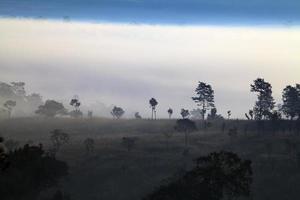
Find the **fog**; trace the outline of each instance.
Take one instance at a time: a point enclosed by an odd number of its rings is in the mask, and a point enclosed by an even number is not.
[[[19,81],[25,81],[27,91],[40,93],[44,99],[56,99],[67,104],[74,95],[78,95],[85,110],[92,108],[96,110],[98,106],[93,106],[97,102],[102,105],[104,109],[97,110],[100,115],[109,115],[108,108],[115,104],[124,108],[128,117],[132,117],[134,111],[139,111],[143,117],[149,117],[151,113],[148,102],[151,97],[155,97],[158,101],[157,113],[158,117],[167,117],[167,108],[172,107],[177,117],[181,108],[193,109],[197,107],[191,99],[198,81],[210,83],[215,91],[215,99],[218,112],[224,115],[227,110],[232,110],[232,118],[241,117],[254,105],[255,95],[250,93],[250,83],[258,77],[262,77],[272,84],[274,96],[277,102],[281,104],[281,91],[287,85],[299,82],[300,66],[299,54],[300,50],[300,29],[296,27],[292,28],[280,27],[202,26],[147,25],[71,22],[66,22],[51,20],[42,20],[2,18],[0,22],[0,80],[4,82]]]

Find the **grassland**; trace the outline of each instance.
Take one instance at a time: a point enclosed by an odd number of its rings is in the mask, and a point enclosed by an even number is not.
[[[212,121],[205,130],[201,121],[197,121],[198,131],[189,134],[189,154],[183,154],[184,148],[184,133],[174,132],[174,126],[177,120],[115,120],[99,118],[85,119],[56,118],[52,119],[42,118],[14,118],[0,121],[0,134],[7,139],[13,139],[19,141],[20,145],[27,143],[36,144],[42,143],[46,149],[50,147],[50,132],[59,128],[70,135],[70,143],[62,147],[58,154],[58,158],[67,162],[70,167],[70,175],[60,183],[65,191],[69,193],[74,200],[139,200],[156,187],[161,184],[164,179],[181,172],[192,167],[195,158],[213,151],[225,150],[235,152],[243,158],[252,160],[253,174],[252,198],[260,200],[293,200],[300,196],[300,164],[299,159],[300,145],[299,122],[279,121],[275,122],[266,122],[262,125],[254,121],[233,120],[219,121]],[[87,154],[83,141],[87,138],[93,138],[95,142],[95,151],[91,154]],[[135,146],[129,151],[122,143],[122,137],[130,137],[135,138]],[[237,127],[237,135],[229,137],[228,133],[233,127]]]

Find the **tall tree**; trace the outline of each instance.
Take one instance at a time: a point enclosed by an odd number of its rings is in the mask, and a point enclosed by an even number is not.
[[[292,120],[297,114],[299,118],[300,100],[300,90],[297,90],[297,86],[295,87],[289,85],[284,88],[282,95],[283,104],[282,106],[282,110],[286,116],[290,118]]]
[[[170,120],[173,113],[173,109],[171,108],[170,108],[167,110],[169,117]]]
[[[151,98],[149,101],[150,106],[152,111],[152,113],[151,117],[153,121],[153,116],[155,120],[156,118],[156,107],[158,104],[157,100],[155,98]]]
[[[258,99],[255,104],[254,109],[255,118],[258,120],[265,119],[269,116],[271,112],[274,107],[275,102],[272,96],[272,88],[271,84],[267,82],[264,79],[260,78],[256,78],[258,79],[254,80],[254,84],[251,84],[251,92],[255,92],[258,93],[257,97],[259,98]]]
[[[214,91],[211,86],[212,85],[207,84],[203,82],[199,82],[199,83],[195,91],[197,95],[196,97],[192,97],[192,98],[197,104],[197,105],[202,107],[202,118],[204,121],[205,117],[205,114],[208,109],[214,108]]]

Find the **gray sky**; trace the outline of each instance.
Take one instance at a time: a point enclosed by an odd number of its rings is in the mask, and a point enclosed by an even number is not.
[[[290,28],[286,27],[218,26],[199,25],[195,26],[165,25],[144,25],[100,23],[70,22],[22,19],[0,18],[0,80],[5,82],[18,81],[24,81],[27,85],[27,90],[41,93],[45,100],[49,98],[67,101],[76,93],[84,105],[91,105],[97,101],[102,102],[108,106],[117,105],[123,107],[130,116],[134,111],[138,111],[145,117],[150,116],[149,99],[154,96],[158,101],[158,117],[168,116],[166,111],[169,107],[173,107],[177,116],[181,108],[197,108],[191,99],[198,81],[210,83],[215,91],[215,98],[217,109],[221,114],[225,114],[228,109],[232,110],[232,117],[241,117],[254,105],[255,95],[250,93],[250,84],[256,77],[263,77],[273,85],[275,99],[280,103],[281,90],[288,84],[299,83],[300,65],[300,29],[296,27]]]

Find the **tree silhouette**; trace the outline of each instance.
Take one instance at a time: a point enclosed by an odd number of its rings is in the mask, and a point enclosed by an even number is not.
[[[153,116],[155,120],[156,118],[156,107],[158,104],[157,100],[155,98],[151,98],[149,101],[150,106],[152,110],[151,120],[152,119],[153,121]]]
[[[140,116],[139,112],[135,112],[134,117],[135,115],[135,119],[142,119],[141,114]]]
[[[118,119],[122,117],[125,112],[121,107],[114,106],[111,112],[111,113],[113,117]]]
[[[285,87],[282,93],[283,106],[282,104],[282,110],[286,116],[290,118],[292,121],[298,114],[298,119],[300,116],[300,112],[299,114],[300,108],[300,85],[296,85],[296,87],[290,86],[290,85]],[[298,86],[298,90],[297,88]]]
[[[4,103],[4,106],[7,110],[9,114],[9,117],[11,117],[11,114],[12,110],[16,105],[16,101],[8,100]]]
[[[60,114],[62,115],[67,114],[67,112],[62,103],[59,103],[53,100],[47,100],[44,105],[39,106],[38,110],[34,111],[38,114],[43,115],[47,117],[55,117],[55,116]]]
[[[69,135],[61,130],[60,129],[56,129],[51,132],[51,134],[50,139],[52,143],[53,151],[53,153],[57,153],[61,148],[64,145],[69,143],[70,139]]]
[[[190,114],[189,111],[190,110],[185,109],[181,109],[181,112],[180,113],[183,119],[187,118]]]
[[[227,118],[230,119],[231,115],[231,110],[228,110],[227,113]]]
[[[5,141],[4,144],[6,148],[9,152],[15,150],[17,147],[18,149],[19,143],[19,142],[15,140],[11,139],[9,139]]]
[[[81,103],[76,95],[75,96],[72,100],[71,98],[70,105],[74,107],[74,110],[69,113],[70,115],[71,116],[76,118],[78,117],[80,117],[84,114],[80,111],[80,108],[79,108],[81,104]]]
[[[129,152],[135,147],[137,139],[139,138],[136,137],[123,137],[122,140],[122,144],[127,150]]]
[[[252,121],[254,117],[254,111],[253,110],[249,110],[249,114]]]
[[[197,95],[196,97],[192,97],[192,98],[197,104],[197,105],[202,107],[202,118],[204,121],[205,117],[205,114],[208,109],[213,108],[214,108],[214,92],[211,86],[212,85],[207,84],[203,82],[199,82],[199,83],[195,91]]]
[[[256,78],[258,79],[254,80],[254,84],[251,84],[251,92],[257,92],[258,94],[258,99],[255,104],[254,109],[255,118],[258,120],[260,120],[268,117],[271,111],[274,107],[274,100],[272,96],[272,87],[270,83],[266,82],[265,81],[265,80],[261,78]]]
[[[196,167],[182,175],[168,179],[165,184],[156,189],[153,193],[142,200],[198,200],[202,199],[207,200],[236,199],[243,196],[246,197],[250,196],[250,188],[252,181],[252,174],[251,161],[240,159],[235,153],[220,151],[222,152],[214,152],[206,156],[201,157],[196,160]]]
[[[0,172],[0,191],[1,199],[27,199],[33,200],[37,199],[41,191],[52,187],[57,186],[59,180],[68,174],[68,166],[64,162],[56,160],[56,158],[51,156],[47,155],[43,149],[42,145],[36,146],[31,146],[27,144],[23,147],[10,152],[6,156],[5,160],[8,164],[6,168]],[[2,158],[0,162],[2,166],[4,160]]]
[[[171,108],[170,108],[167,110],[169,117],[170,120],[173,113],[173,109]]]
[[[190,133],[197,130],[197,128],[195,122],[189,119],[180,119],[176,121],[176,125],[175,125],[174,129],[179,132],[183,132],[185,135],[185,148],[187,148],[188,142],[188,137],[189,133]]]

